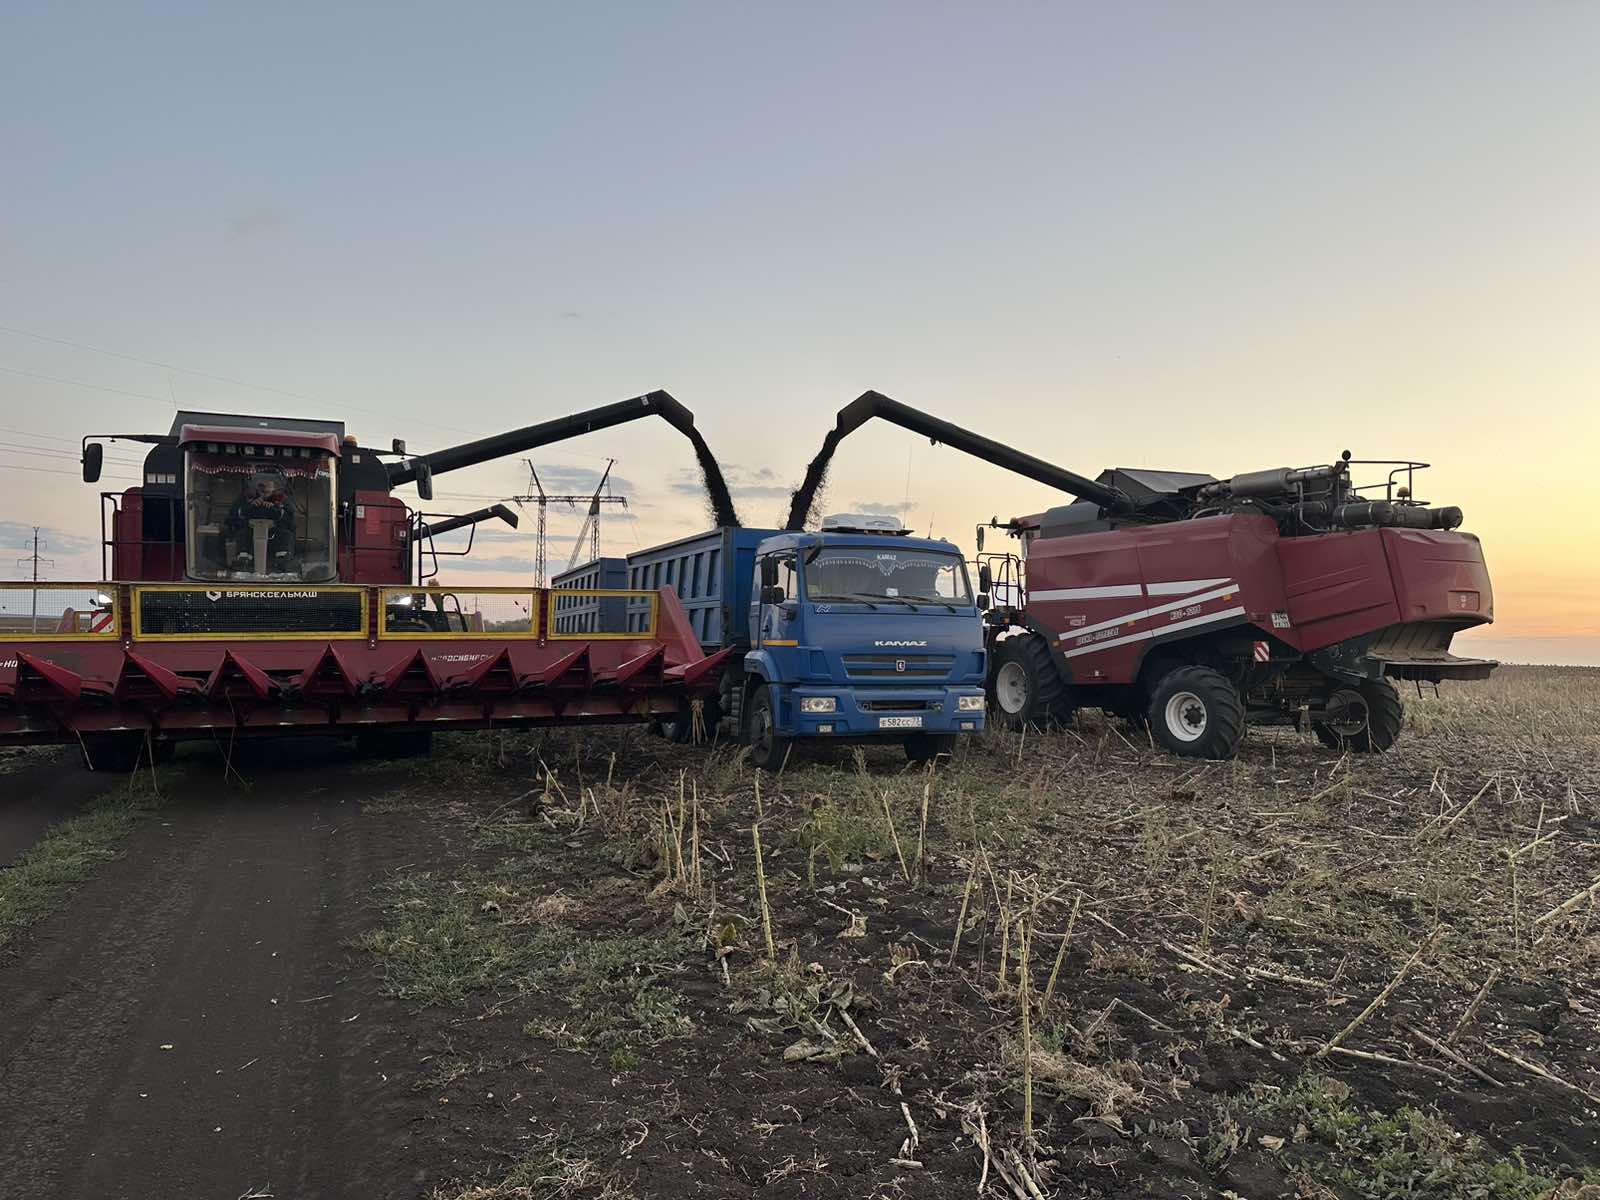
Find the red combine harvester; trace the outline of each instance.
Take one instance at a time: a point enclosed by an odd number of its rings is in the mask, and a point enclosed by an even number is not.
[[[1454,633],[1493,621],[1491,586],[1478,538],[1459,531],[1461,510],[1426,506],[1411,493],[1419,462],[1352,462],[1252,472],[1223,479],[1184,472],[1114,469],[1090,480],[870,391],[838,413],[833,443],[876,416],[1068,493],[1075,502],[998,526],[1022,538],[1022,555],[980,555],[980,590],[994,594],[996,564],[1009,594],[987,611],[990,709],[1014,727],[1066,719],[1076,707],[1096,707],[1144,726],[1173,754],[1224,759],[1236,753],[1247,723],[1308,725],[1328,746],[1380,753],[1395,744],[1404,712],[1394,680],[1485,679],[1497,663],[1450,654]],[[1378,467],[1388,475],[1377,485],[1357,487],[1351,466]]]
[[[434,586],[439,556],[435,537],[497,517],[515,526],[516,516],[500,504],[463,515],[435,516],[411,510],[391,489],[415,481],[421,499],[432,499],[432,476],[647,416],[661,416],[705,451],[689,412],[666,392],[658,392],[418,457],[361,446],[335,422],[180,412],[166,435],[106,435],[149,444],[140,485],[102,496],[102,541],[110,560],[103,584],[0,584],[0,744],[79,743],[91,767],[127,771],[146,755],[159,761],[178,740],[311,733],[354,736],[380,753],[422,752],[436,729],[642,721],[679,714],[690,700],[714,692],[723,654],[705,655],[672,590],[630,592]],[[84,479],[99,480],[104,447],[84,438]],[[600,617],[625,606],[636,613],[631,630]]]

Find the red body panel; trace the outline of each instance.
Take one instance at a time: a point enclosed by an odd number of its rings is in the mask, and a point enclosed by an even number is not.
[[[1044,630],[1074,681],[1085,684],[1131,684],[1152,646],[1248,625],[1300,652],[1308,652],[1405,622],[1449,620],[1469,625],[1492,621],[1492,594],[1478,539],[1474,535],[1426,530],[1369,529],[1298,538],[1281,538],[1274,522],[1263,515],[1234,515],[1033,540],[1028,547],[1027,617]]]
[[[1281,606],[1287,611],[1292,625],[1285,639],[1306,652],[1396,623],[1400,619],[1381,530],[1372,529],[1280,540],[1278,556],[1283,565],[1284,600]]]
[[[409,511],[404,503],[381,491],[357,491],[354,496],[353,533],[340,547],[340,578],[348,582],[380,584],[402,584],[410,581]]]
[[[1469,623],[1485,623],[1493,621],[1493,592],[1480,544],[1474,535],[1438,531],[1386,529],[1382,531],[1383,544],[1394,582],[1400,620],[1466,619]]]

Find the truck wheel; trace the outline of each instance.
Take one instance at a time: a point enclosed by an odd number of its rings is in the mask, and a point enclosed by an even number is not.
[[[1381,753],[1391,749],[1399,737],[1404,721],[1404,706],[1393,683],[1385,679],[1363,683],[1359,688],[1359,695],[1365,706],[1365,718],[1357,728],[1354,722],[1348,724],[1314,723],[1313,728],[1319,740],[1331,749],[1341,750],[1348,749],[1361,753]]]
[[[1236,754],[1245,730],[1244,708],[1238,691],[1224,675],[1210,668],[1184,665],[1163,676],[1153,689],[1148,714],[1155,737],[1167,751],[1181,756],[1228,760]]]
[[[770,688],[763,685],[754,691],[748,707],[746,729],[751,761],[760,768],[775,772],[783,767],[793,740],[777,732]]]
[[[1070,720],[1072,708],[1066,697],[1066,690],[1042,636],[1031,635],[1008,638],[995,644],[988,684],[988,704],[1007,728],[1041,727]]]
[[[943,734],[921,733],[910,735],[905,739],[904,746],[907,759],[914,763],[923,763],[931,761],[941,755],[949,755],[953,753],[956,745],[956,734]]]

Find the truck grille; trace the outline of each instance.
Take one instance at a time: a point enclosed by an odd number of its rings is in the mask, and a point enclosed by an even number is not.
[[[858,703],[862,710],[872,712],[899,712],[924,711],[930,708],[939,709],[940,703],[921,700],[869,699]]]
[[[891,653],[865,653],[844,655],[842,660],[847,676],[851,678],[878,678],[911,679],[947,678],[954,666],[954,655],[899,654]]]

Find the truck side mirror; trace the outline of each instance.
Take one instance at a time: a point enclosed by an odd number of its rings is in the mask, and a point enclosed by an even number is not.
[[[760,566],[760,578],[762,587],[769,590],[775,587],[778,577],[778,564],[775,558],[768,557],[762,560]]]
[[[979,592],[987,593],[992,591],[993,583],[992,571],[989,563],[982,563],[979,567]]]
[[[778,605],[783,603],[786,597],[783,588],[773,585],[764,585],[761,592],[761,600],[762,604]]]
[[[414,462],[416,473],[416,478],[415,482],[419,499],[430,502],[433,498],[433,478],[430,464],[425,459],[419,459]]]
[[[985,536],[985,527],[981,525],[976,527],[976,548],[980,553],[984,550]]]
[[[103,444],[90,442],[84,444],[82,463],[82,477],[84,482],[89,483],[97,482],[101,475],[103,459]]]
[[[991,595],[987,592],[979,592],[976,598],[977,607],[981,610],[985,610],[989,609],[991,602]]]

